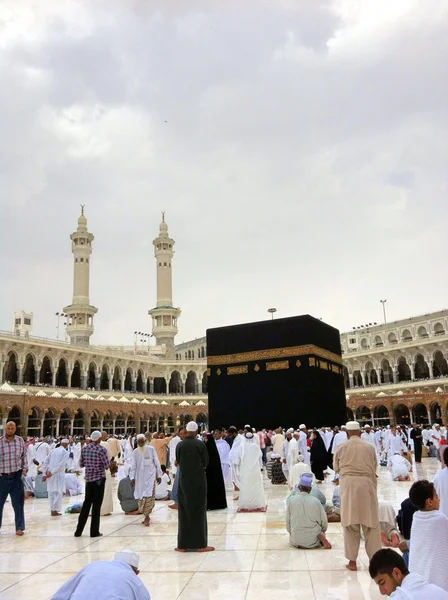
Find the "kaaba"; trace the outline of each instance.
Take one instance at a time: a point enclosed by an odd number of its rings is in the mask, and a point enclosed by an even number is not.
[[[346,402],[339,330],[309,315],[209,329],[207,335],[209,427],[214,428],[234,426],[241,428],[247,423],[259,428],[296,427],[302,423],[312,427],[339,425],[346,422]]]

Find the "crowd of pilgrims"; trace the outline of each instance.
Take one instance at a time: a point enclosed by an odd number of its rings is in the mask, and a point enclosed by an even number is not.
[[[430,584],[438,586],[431,589],[431,598],[448,599],[448,571],[437,541],[444,544],[448,531],[448,454],[446,428],[437,424],[431,427],[410,426],[362,427],[356,422],[350,422],[345,426],[310,430],[303,424],[297,429],[256,430],[248,425],[239,430],[233,426],[227,429],[194,433],[206,455],[206,511],[227,509],[227,493],[234,492],[239,512],[266,512],[265,485],[286,486],[286,526],[292,547],[331,549],[326,533],[328,522],[342,522],[348,568],[355,571],[361,528],[371,563],[370,573],[382,590],[392,591],[397,598],[427,598],[412,592]],[[123,511],[129,515],[145,515],[144,525],[149,526],[149,515],[156,501],[172,501],[169,507],[178,511],[179,456],[175,450],[185,435],[185,428],[181,428],[174,435],[152,433],[117,436],[103,432],[101,443],[106,449],[109,458],[101,517],[113,512],[112,479],[118,479],[118,500]],[[27,496],[49,496],[52,517],[61,515],[62,494],[73,496],[83,494],[81,450],[93,441],[88,437],[30,439],[25,442],[28,470],[22,479]],[[341,492],[345,475],[370,478],[376,496],[377,467],[389,468],[391,481],[409,481],[412,470],[426,457],[437,457],[441,464],[433,483],[424,480],[415,482],[397,514],[390,503],[378,501],[378,511],[372,509],[365,494],[366,480],[356,500]],[[64,468],[57,493],[46,488],[46,475],[58,447],[63,449]],[[151,475],[151,484],[141,483],[137,494],[139,470],[134,466],[139,445],[143,453],[148,445],[153,448],[154,462],[147,468]],[[328,477],[333,484],[332,502],[328,503],[319,486]],[[350,457],[347,441],[357,435],[365,443]],[[374,542],[375,520],[379,525],[379,542]],[[408,595],[400,596],[405,587],[403,580],[407,581]],[[380,546],[395,548],[391,554]],[[354,522],[360,531],[351,531]]]

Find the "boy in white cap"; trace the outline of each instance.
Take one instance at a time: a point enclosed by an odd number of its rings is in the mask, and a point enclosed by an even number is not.
[[[47,481],[47,487],[51,513],[51,517],[61,516],[62,504],[62,497],[66,490],[65,483],[65,470],[67,462],[69,458],[69,454],[67,450],[69,443],[69,439],[62,439],[60,447],[53,449],[45,460],[41,468],[43,476],[42,481]]]
[[[139,555],[133,552],[121,551],[115,554],[114,561],[95,561],[88,564],[69,580],[52,596],[51,600],[97,600],[101,598],[120,598],[120,600],[150,600],[150,596],[144,585],[138,578]]]
[[[370,559],[381,547],[380,529],[378,512],[377,483],[376,471],[377,467],[377,457],[375,447],[360,439],[361,431],[359,423],[355,421],[351,421],[346,424],[348,442],[339,445],[334,455],[334,470],[339,474],[341,507],[341,520],[344,536],[345,555],[348,560],[347,568],[352,571],[357,571],[356,559],[358,555],[361,536],[361,526],[364,534],[366,552]]]

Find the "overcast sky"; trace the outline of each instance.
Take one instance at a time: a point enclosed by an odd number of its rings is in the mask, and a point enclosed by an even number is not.
[[[448,142],[448,2],[444,0],[94,0],[2,0],[0,7],[0,69],[2,73],[0,100],[0,329],[12,330],[14,310],[34,311],[34,334],[56,337],[56,312],[71,302],[73,281],[70,234],[75,231],[81,203],[85,204],[89,230],[95,235],[91,265],[90,303],[99,308],[92,343],[133,343],[133,330],[149,331],[148,309],[155,305],[156,289],[153,245],[164,208],[170,234],[176,240],[173,274],[174,305],[182,308],[177,343],[204,335],[207,327],[265,319],[267,307],[277,307],[279,317],[310,313],[343,330],[382,319],[381,299],[385,299],[390,320],[447,308]]]

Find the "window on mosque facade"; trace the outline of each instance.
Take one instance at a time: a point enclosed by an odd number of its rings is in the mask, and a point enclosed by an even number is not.
[[[24,324],[27,325],[31,325],[31,319],[27,318],[24,319]]]
[[[21,323],[21,319],[19,318],[17,319],[15,319],[15,325],[20,325]]]
[[[356,338],[350,338],[349,341],[350,344],[355,344],[356,342]]]

